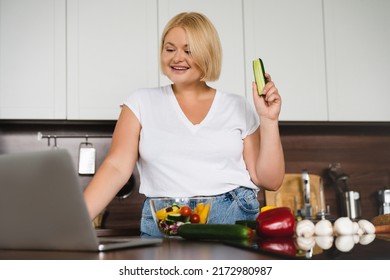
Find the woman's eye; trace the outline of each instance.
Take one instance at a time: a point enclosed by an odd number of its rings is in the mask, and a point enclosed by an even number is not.
[[[167,48],[166,51],[169,52],[173,52],[175,50],[171,48]]]
[[[186,50],[185,52],[186,54],[191,55],[191,51],[190,50]]]

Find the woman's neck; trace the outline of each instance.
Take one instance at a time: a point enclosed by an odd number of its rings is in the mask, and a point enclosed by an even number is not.
[[[182,98],[196,98],[196,99],[208,96],[211,94],[209,93],[215,93],[215,89],[212,88],[208,86],[205,82],[200,82],[202,83],[198,83],[195,85],[182,85],[174,84],[172,85],[172,89],[175,95],[176,96]]]

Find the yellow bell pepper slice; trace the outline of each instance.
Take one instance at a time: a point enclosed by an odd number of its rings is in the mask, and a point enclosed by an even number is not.
[[[260,212],[262,212],[276,208],[276,206],[267,205],[262,207],[261,206]]]
[[[198,214],[200,218],[200,222],[198,223],[202,224],[205,224],[207,220],[208,215],[210,208],[210,204],[206,204],[205,206],[204,204],[204,209]]]

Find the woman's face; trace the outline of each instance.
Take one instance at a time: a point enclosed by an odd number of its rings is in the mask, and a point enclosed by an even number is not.
[[[185,29],[179,27],[175,27],[170,30],[165,36],[164,43],[161,55],[161,60],[162,70],[165,75],[175,84],[182,83],[188,83],[199,82],[202,76],[202,72],[192,58],[187,41]]]

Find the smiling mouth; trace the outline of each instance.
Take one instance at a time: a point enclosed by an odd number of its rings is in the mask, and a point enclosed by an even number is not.
[[[176,66],[172,66],[170,67],[174,70],[181,71],[187,70],[190,68],[188,67]]]

